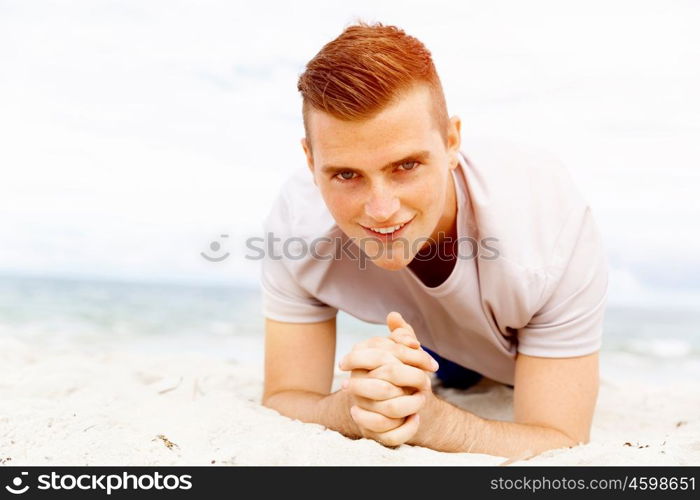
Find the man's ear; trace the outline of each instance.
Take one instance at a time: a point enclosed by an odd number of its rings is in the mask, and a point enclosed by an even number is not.
[[[457,116],[450,117],[447,134],[447,147],[450,160],[450,168],[452,169],[456,168],[458,161],[458,156],[461,144],[461,119]]]

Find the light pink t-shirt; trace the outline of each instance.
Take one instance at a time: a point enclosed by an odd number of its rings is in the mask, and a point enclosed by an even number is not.
[[[591,210],[563,166],[550,156],[508,143],[481,140],[465,144],[458,169],[453,170],[458,205],[457,222],[458,237],[496,238],[485,244],[495,251],[482,251],[474,258],[470,244],[460,245],[460,255],[448,278],[438,286],[430,289],[408,267],[395,271],[383,270],[370,261],[357,258],[361,250],[349,243],[349,252],[340,252],[337,241],[349,241],[331,216],[307,168],[299,168],[285,184],[265,223],[265,233],[281,240],[273,244],[275,259],[268,251],[262,265],[263,312],[266,317],[283,322],[306,323],[327,320],[341,310],[366,322],[383,324],[389,311],[398,310],[415,329],[420,342],[441,356],[498,381],[512,385],[514,376],[514,359],[517,352],[540,357],[573,357],[593,353],[600,348],[607,289],[607,259]],[[329,259],[329,252],[336,252],[338,258]],[[286,257],[281,254],[283,245],[287,246]]]

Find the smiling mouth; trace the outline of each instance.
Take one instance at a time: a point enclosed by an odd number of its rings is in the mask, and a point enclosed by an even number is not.
[[[413,218],[405,222],[392,226],[380,228],[374,227],[369,227],[361,225],[366,231],[372,235],[380,238],[387,239],[396,237],[400,233],[402,233],[404,228],[413,220]]]

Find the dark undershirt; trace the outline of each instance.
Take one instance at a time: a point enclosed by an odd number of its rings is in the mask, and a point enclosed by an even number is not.
[[[437,243],[428,248],[421,249],[408,266],[424,285],[430,288],[434,288],[445,282],[450,275],[456,263],[455,240],[447,243]]]

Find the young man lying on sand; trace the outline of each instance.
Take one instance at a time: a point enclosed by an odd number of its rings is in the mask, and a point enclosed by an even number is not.
[[[312,58],[299,80],[306,136],[302,141],[310,173],[305,168],[286,183],[266,222],[266,235],[284,243],[284,255],[265,256],[262,277],[266,323],[264,404],[290,417],[320,424],[353,438],[366,437],[391,447],[405,443],[450,452],[469,452],[523,458],[548,450],[587,442],[598,391],[598,359],[607,286],[607,269],[602,245],[588,205],[575,188],[564,168],[551,158],[497,143],[467,143],[461,152],[460,118],[448,116],[442,88],[430,55],[422,43],[394,27],[362,24],[350,27]],[[484,376],[514,387],[514,422],[488,420],[452,405],[432,394],[431,372],[446,386],[467,387]],[[331,393],[335,356],[336,314],[339,309],[370,323],[387,323],[389,336],[361,341],[340,362],[341,369],[352,373],[341,390]]]

